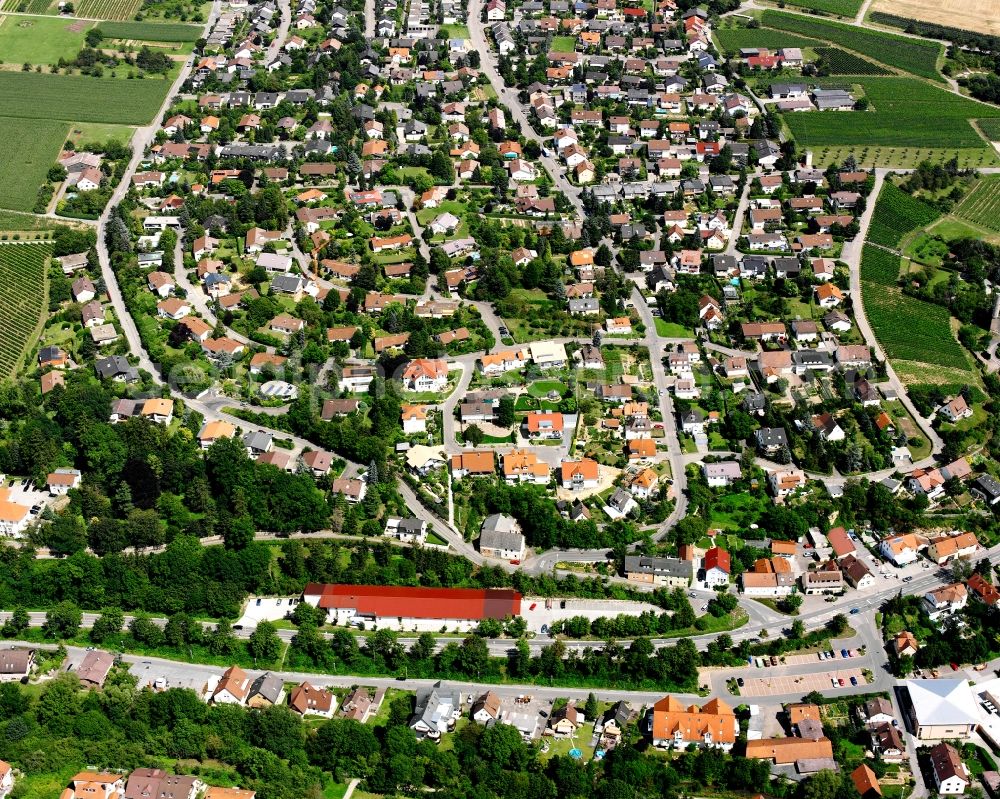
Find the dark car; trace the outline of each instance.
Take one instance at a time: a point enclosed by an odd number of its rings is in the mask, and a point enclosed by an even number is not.
[[[744,685],[744,680],[741,676],[737,680],[737,682],[738,686],[742,688]]]

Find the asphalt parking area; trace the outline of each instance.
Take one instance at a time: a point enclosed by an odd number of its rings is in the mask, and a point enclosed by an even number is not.
[[[852,688],[850,678],[855,676],[859,687],[867,684],[862,674],[862,668],[850,668],[817,673],[796,675],[775,675],[764,677],[745,678],[744,686],[740,688],[740,695],[745,697],[760,696],[782,695],[799,693],[804,694],[814,691],[823,692],[834,689],[832,679],[843,680],[845,685],[836,687]]]

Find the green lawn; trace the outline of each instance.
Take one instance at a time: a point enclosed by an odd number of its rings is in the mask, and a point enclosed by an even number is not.
[[[655,326],[657,335],[661,337],[672,338],[693,338],[693,331],[675,323],[668,322],[659,317],[655,317]]]
[[[130,126],[110,123],[75,123],[70,126],[69,133],[67,138],[77,146],[95,143],[104,144],[111,140],[116,140],[128,144],[134,133],[134,128]]]
[[[57,63],[61,57],[71,61],[85,45],[85,31],[93,26],[92,22],[52,18],[12,16],[0,16],[0,58],[4,63],[13,64],[28,63],[46,65]]]
[[[443,538],[437,534],[432,531],[429,531],[427,537],[427,543],[442,546],[447,546],[448,542]]]
[[[456,25],[444,25],[440,26],[439,31],[442,38],[457,39],[469,39],[470,37],[468,26],[455,24]]]
[[[550,48],[550,52],[574,52],[576,45],[576,37],[570,36],[558,36],[553,38]]]
[[[565,392],[567,388],[566,384],[556,380],[539,380],[531,384],[528,388],[528,393],[537,398],[544,398],[551,390],[561,395]]]
[[[974,224],[968,220],[961,220],[949,215],[936,222],[928,228],[928,232],[941,237],[947,241],[951,241],[962,238],[987,239],[997,240],[998,235],[995,231],[991,231]]]
[[[579,728],[574,736],[567,738],[544,738],[549,747],[548,751],[540,756],[544,759],[550,759],[558,755],[566,756],[571,749],[578,748],[582,753],[582,762],[587,762],[593,757],[594,749],[590,746],[594,725],[592,721],[588,721]]]
[[[437,207],[431,208],[424,208],[417,212],[417,219],[421,226],[426,226],[439,216],[447,212],[462,220],[467,212],[468,209],[466,204],[462,202],[449,200],[443,200]]]

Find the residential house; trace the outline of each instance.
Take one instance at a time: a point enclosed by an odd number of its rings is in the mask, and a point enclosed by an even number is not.
[[[269,671],[255,678],[251,684],[246,703],[248,707],[257,708],[265,708],[280,705],[283,701],[285,696],[284,681]]]
[[[411,361],[406,365],[402,373],[402,379],[403,385],[406,390],[421,392],[439,392],[444,390],[448,381],[448,367],[446,361],[439,359],[418,358]]]
[[[703,463],[702,470],[709,487],[724,487],[741,478],[742,474],[739,463],[735,461],[722,461],[711,463]]]
[[[942,742],[931,748],[929,755],[934,782],[939,794],[944,795],[963,795],[971,783],[971,774],[963,762],[957,750],[950,743]]]
[[[315,687],[306,681],[295,687],[289,697],[289,706],[302,716],[316,716],[327,719],[332,718],[337,709],[337,696],[329,690]]]
[[[427,522],[421,519],[411,518],[388,517],[384,531],[384,535],[395,538],[405,543],[417,543],[422,544],[426,541],[428,530]]]
[[[460,715],[463,702],[461,694],[458,690],[446,687],[439,680],[432,687],[418,691],[414,715],[410,719],[409,725],[419,738],[428,738],[432,740],[438,740],[442,734],[452,730]]]
[[[547,729],[548,734],[558,737],[568,737],[576,733],[577,729],[584,723],[584,715],[575,707],[575,703],[572,699],[565,705],[551,713]]]
[[[703,561],[704,581],[706,585],[711,588],[729,585],[731,570],[731,560],[729,552],[716,546],[706,551]]]
[[[731,750],[739,731],[738,722],[732,708],[718,699],[710,700],[700,708],[695,705],[687,706],[673,696],[666,696],[653,706],[651,730],[652,744],[658,747],[685,748],[691,744],[709,747],[717,747],[727,751]]]
[[[588,458],[584,458],[578,461],[564,461],[560,466],[560,482],[563,489],[576,490],[586,490],[596,488],[599,483],[599,467],[597,462]]]
[[[674,558],[665,558],[641,556],[626,556],[624,563],[625,578],[629,581],[649,585],[687,588],[694,576],[693,562]]]
[[[481,529],[478,544],[480,553],[487,557],[491,557],[511,561],[521,561],[525,555],[525,538],[517,521],[511,516],[500,514],[492,514],[484,520]]]
[[[927,548],[926,555],[931,561],[939,565],[943,565],[956,558],[969,558],[976,552],[979,547],[976,535],[971,532],[965,532],[940,537],[933,539]]]
[[[918,553],[928,545],[927,539],[914,533],[908,533],[888,537],[879,542],[879,552],[883,558],[890,561],[898,567],[902,567],[917,560]]]
[[[932,621],[936,621],[942,617],[951,615],[967,606],[968,593],[964,583],[954,583],[931,590],[924,594],[924,609]]]
[[[98,650],[89,650],[75,670],[81,686],[92,688],[102,688],[115,662],[114,654]]]
[[[483,694],[476,699],[471,706],[470,713],[471,719],[481,725],[485,725],[497,722],[500,717],[500,711],[501,701],[498,695],[491,690]],[[499,0],[494,0],[494,2],[499,2]]]
[[[224,673],[210,694],[211,701],[216,704],[227,704],[244,705],[249,693],[251,680],[244,670],[237,666],[231,666]]]

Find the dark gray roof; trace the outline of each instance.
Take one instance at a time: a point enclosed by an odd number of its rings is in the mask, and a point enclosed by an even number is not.
[[[658,575],[686,579],[690,579],[693,575],[693,562],[674,558],[664,558],[641,556],[625,556],[625,574],[633,573]]]

